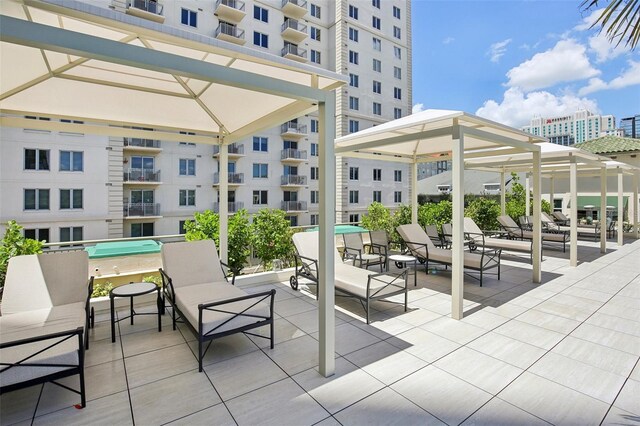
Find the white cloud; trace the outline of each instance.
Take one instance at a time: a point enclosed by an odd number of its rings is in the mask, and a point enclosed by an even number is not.
[[[589,50],[596,54],[596,62],[601,63],[615,58],[631,50],[630,48],[621,43],[617,46],[609,40],[605,34],[600,33],[589,38]]]
[[[422,103],[416,103],[418,104],[414,104],[412,108],[412,114],[414,114],[425,110],[424,104]]]
[[[598,91],[610,89],[621,89],[629,86],[640,85],[640,61],[633,61],[628,61],[629,67],[622,72],[619,76],[613,79],[608,83],[598,78],[594,78],[590,79],[588,85],[579,90],[578,95],[583,96]]]
[[[530,120],[535,116],[551,117],[571,114],[580,109],[586,109],[595,113],[599,111],[596,101],[586,98],[581,98],[571,94],[565,94],[557,96],[546,91],[536,91],[525,94],[521,89],[514,87],[507,90],[504,94],[502,101],[499,103],[494,100],[487,100],[483,106],[476,111],[476,115],[490,119],[507,125],[519,128],[529,124]]]
[[[591,66],[589,59],[586,54],[586,47],[572,39],[558,41],[554,47],[544,52],[535,54],[532,58],[506,72],[509,79],[507,86],[512,87],[519,87],[525,91],[530,91],[554,86],[559,83],[586,79],[599,75],[600,71]]]
[[[442,43],[446,45],[447,45],[453,42],[454,40],[455,42],[455,38],[451,37],[445,37],[447,38],[443,39]]]
[[[512,39],[506,39],[499,42],[493,43],[490,47],[489,51],[487,53],[490,57],[491,62],[497,63],[502,56],[506,53],[507,46],[511,43]]]
[[[605,8],[601,8],[592,11],[592,13],[584,17],[581,23],[575,26],[572,30],[579,31],[589,30],[599,17],[604,9]]]

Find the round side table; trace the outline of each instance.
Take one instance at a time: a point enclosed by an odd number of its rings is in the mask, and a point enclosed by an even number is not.
[[[417,285],[417,260],[414,256],[408,255],[397,254],[389,256],[389,260],[400,264],[404,264],[412,262],[413,264],[414,286],[415,288]]]
[[[134,325],[134,316],[139,315],[156,315],[156,313],[135,313],[133,301],[134,297],[157,292],[157,304],[158,310],[157,314],[158,318],[158,331],[161,332],[161,321],[162,307],[161,291],[160,287],[153,283],[143,282],[138,282],[136,283],[131,283],[120,286],[111,290],[109,295],[110,299],[111,331],[112,342],[115,342],[115,324],[130,317],[130,324]],[[115,305],[114,301],[117,297],[130,299],[130,315],[116,320],[115,317]]]

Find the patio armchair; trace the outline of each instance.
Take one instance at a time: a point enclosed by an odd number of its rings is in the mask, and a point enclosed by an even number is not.
[[[387,270],[389,269],[388,257],[390,254],[390,246],[389,237],[386,231],[382,230],[375,231],[369,231],[371,252],[379,255],[384,257],[384,269]]]
[[[172,308],[173,329],[175,330],[179,318],[193,332],[198,341],[198,366],[201,373],[204,356],[214,340],[240,332],[270,340],[271,349],[274,347],[274,325],[273,316],[275,290],[249,294],[228,282],[219,259],[215,244],[212,240],[203,240],[188,242],[168,243],[161,246],[162,267],[160,271],[163,283],[163,295]],[[262,326],[270,326],[270,332],[268,338],[248,331]],[[203,345],[208,342],[206,349]]]
[[[384,255],[377,253],[372,250],[371,244],[364,244],[361,233],[350,233],[346,234],[343,234],[344,246],[344,255],[350,255],[359,265],[362,268],[368,269],[372,265],[380,265],[380,272],[383,272],[383,268],[386,263],[386,254]],[[379,245],[377,249],[381,249]]]
[[[445,248],[451,248],[452,240],[452,224],[450,223],[445,223],[441,225],[442,233],[442,247]]]
[[[423,229],[417,224],[402,225],[397,227],[398,232],[404,241],[409,252],[420,261],[425,263],[425,269],[428,274],[429,268],[429,263],[437,263],[445,266],[445,269],[452,264],[452,259],[453,255],[451,250],[436,247]],[[479,281],[481,287],[483,282],[483,275],[489,270],[497,268],[497,278],[500,279],[500,258],[502,249],[484,249],[474,252],[464,251],[464,269],[479,272]],[[476,279],[476,277],[465,272],[468,275]]]
[[[532,240],[528,241],[503,238],[497,238],[493,236],[487,235],[479,227],[472,218],[466,217],[464,219],[464,230],[465,238],[471,242],[473,246],[472,250],[477,247],[484,248],[488,248],[527,253],[532,261],[532,255],[533,251],[532,246]],[[487,231],[491,233],[496,231]]]
[[[510,238],[518,240],[533,240],[534,230],[527,230],[520,228],[510,216],[506,215],[498,216],[498,221],[503,229],[508,233]],[[563,252],[566,252],[566,243],[569,242],[570,234],[561,228],[554,232],[541,232],[542,243],[544,244],[555,243],[562,244]]]
[[[365,310],[366,324],[370,324],[370,303],[373,301],[386,299],[393,296],[404,294],[404,309],[407,310],[408,294],[407,280],[408,270],[404,269],[399,272],[376,273],[343,262],[339,253],[335,249],[334,258],[334,279],[336,294],[340,293],[359,300]],[[291,288],[298,289],[300,277],[308,279],[312,285],[318,285],[318,270],[319,249],[318,232],[298,232],[293,235],[293,242],[296,250],[295,259],[295,275],[290,277]]]
[[[93,277],[88,279],[88,256],[85,250],[44,254],[17,256],[9,260],[5,282],[0,320],[0,394],[37,384],[49,382],[80,395],[81,401],[77,408],[84,408],[86,404],[84,373],[84,350],[89,348],[88,330],[93,324],[94,318],[93,311],[89,306],[90,295],[93,291]],[[57,383],[58,379],[79,375],[79,390]]]

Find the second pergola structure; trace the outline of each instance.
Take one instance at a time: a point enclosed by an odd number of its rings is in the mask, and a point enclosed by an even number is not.
[[[464,176],[465,160],[490,156],[528,153],[534,165],[533,193],[534,199],[534,220],[540,221],[541,192],[540,163],[540,148],[536,145],[547,140],[461,111],[439,110],[427,110],[336,139],[336,155],[411,164],[411,194],[412,222],[417,224],[417,164],[425,162],[451,160],[452,164],[453,237],[452,276],[452,318],[459,319],[463,318],[464,248],[463,222],[464,214]],[[534,232],[533,251],[533,283],[541,283],[541,234],[539,226]]]

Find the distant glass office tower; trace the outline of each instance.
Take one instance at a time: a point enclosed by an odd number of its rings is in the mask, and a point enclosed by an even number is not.
[[[640,138],[640,113],[634,116],[621,119],[620,124],[620,128],[623,132],[624,137],[636,138]]]
[[[560,117],[553,117],[547,118],[539,117],[535,117],[531,120],[530,125],[522,128],[523,131],[539,136],[549,138],[549,142],[564,145],[571,145],[597,138],[601,136],[615,131],[615,125],[616,121],[614,115],[597,115],[585,110],[581,110],[572,114]]]

